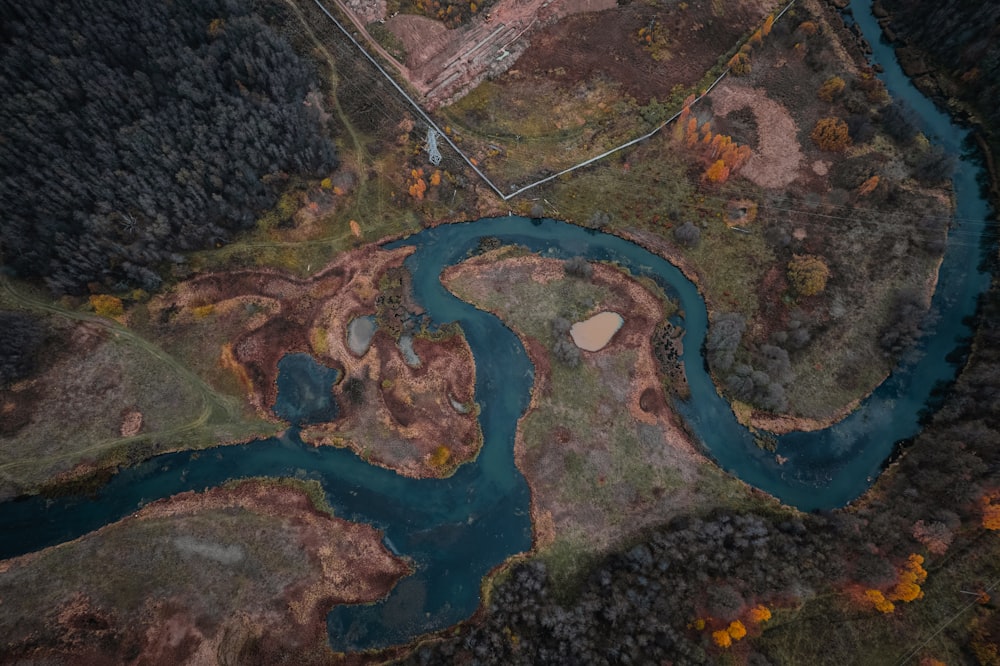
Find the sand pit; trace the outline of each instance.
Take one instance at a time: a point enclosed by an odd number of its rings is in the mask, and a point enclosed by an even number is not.
[[[573,324],[570,330],[570,334],[577,347],[586,351],[594,352],[599,351],[605,347],[624,324],[624,318],[618,313],[606,311],[597,314],[584,321]]]

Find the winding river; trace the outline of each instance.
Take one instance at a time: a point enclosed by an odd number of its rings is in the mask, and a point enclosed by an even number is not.
[[[990,278],[978,268],[983,250],[978,241],[990,212],[977,183],[978,166],[969,155],[958,163],[954,181],[958,208],[932,306],[937,314],[936,330],[922,341],[918,360],[901,367],[848,418],[827,430],[779,437],[777,452],[788,461],[778,466],[774,454],[759,449],[714,388],[700,353],[707,326],[706,309],[695,288],[674,266],[628,241],[552,220],[536,221],[511,217],[440,226],[390,244],[416,246],[407,264],[413,275],[415,296],[436,322],[459,321],[477,360],[476,393],[485,443],[479,458],[444,480],[413,480],[365,463],[348,450],[306,447],[294,427],[281,437],[234,446],[160,456],[118,473],[95,497],[29,498],[0,504],[0,557],[6,558],[72,539],[126,516],[151,501],[188,490],[200,490],[246,476],[287,476],[319,480],[338,516],[383,528],[387,547],[412,559],[417,569],[377,605],[336,607],[328,617],[331,645],[341,651],[394,645],[465,619],[477,609],[481,581],[490,569],[531,546],[528,487],[512,461],[515,424],[527,405],[534,371],[518,339],[495,318],[450,295],[438,280],[443,269],[465,258],[483,235],[522,244],[548,256],[618,261],[635,273],[651,277],[681,303],[685,332],[684,357],[692,398],[678,406],[707,455],[732,474],[798,508],[808,510],[841,507],[866,491],[897,444],[919,432],[919,420],[936,386],[953,380],[957,368],[953,353],[971,336],[966,322]],[[917,112],[926,135],[955,155],[963,155],[968,135],[915,90],[899,69],[891,48],[880,43],[878,28],[865,3],[857,1],[851,7],[885,72],[883,77],[893,97],[907,101]],[[297,406],[287,397],[297,389],[299,397],[323,394],[336,375],[300,357],[282,366],[278,389],[284,416],[301,423],[321,417],[337,406],[328,404]]]

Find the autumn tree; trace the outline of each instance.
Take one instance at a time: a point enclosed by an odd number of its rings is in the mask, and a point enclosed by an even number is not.
[[[980,501],[983,513],[982,522],[982,526],[988,530],[1000,530],[1000,503],[995,503],[1000,495],[998,492],[993,492],[982,497]]]
[[[843,91],[845,87],[845,80],[838,76],[833,76],[825,81],[818,91],[818,97],[825,102],[833,102]]]
[[[733,74],[739,76],[743,76],[749,74],[752,70],[750,54],[741,50],[732,57],[727,64]]]
[[[750,610],[750,620],[758,624],[769,621],[772,616],[771,611],[764,605],[761,604],[754,607]]]
[[[874,605],[875,609],[882,613],[888,614],[893,612],[895,608],[893,603],[887,599],[881,591],[874,589],[870,589],[865,592],[865,597]]]
[[[850,133],[847,124],[839,118],[828,117],[819,120],[816,124],[810,135],[815,144],[822,150],[834,152],[843,151],[851,145]]]
[[[740,620],[735,620],[731,622],[727,628],[727,632],[733,640],[739,640],[745,637],[747,633],[745,626]]]
[[[90,296],[89,301],[95,312],[99,315],[112,318],[123,315],[123,304],[120,298],[109,295],[101,294]]]
[[[831,271],[821,257],[813,255],[795,255],[787,266],[787,276],[795,292],[803,296],[811,296],[821,293],[825,288]]]
[[[712,632],[712,639],[716,645],[722,648],[729,648],[732,644],[732,639],[729,633],[725,628]]]
[[[706,171],[703,177],[710,182],[720,184],[726,182],[730,174],[730,169],[723,160],[719,159],[714,162]]]

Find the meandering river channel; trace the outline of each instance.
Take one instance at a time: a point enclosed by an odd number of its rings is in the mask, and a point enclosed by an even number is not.
[[[847,419],[826,430],[779,437],[777,453],[788,461],[779,466],[773,453],[760,450],[713,386],[700,354],[708,317],[697,290],[672,264],[625,240],[556,221],[508,217],[435,227],[390,245],[415,245],[416,251],[406,262],[413,275],[415,296],[437,323],[456,321],[463,327],[477,363],[476,395],[485,442],[480,457],[445,480],[414,480],[365,463],[348,450],[306,447],[294,428],[279,438],[197,452],[171,453],[121,471],[95,497],[31,498],[0,504],[1,556],[6,558],[72,539],[126,516],[150,501],[248,476],[289,476],[319,480],[338,516],[383,528],[387,547],[412,559],[417,569],[377,605],[336,607],[329,615],[330,640],[335,650],[354,650],[397,644],[468,618],[478,606],[480,583],[490,569],[531,546],[528,487],[513,463],[515,423],[526,408],[534,371],[518,339],[495,318],[452,296],[439,282],[442,269],[465,258],[482,236],[495,236],[508,243],[519,243],[548,256],[617,261],[636,274],[649,276],[681,303],[685,333],[684,358],[692,398],[678,406],[707,455],[732,474],[802,510],[841,507],[867,490],[898,442],[914,436],[934,388],[953,379],[957,368],[951,357],[972,333],[964,320],[975,311],[977,297],[988,286],[989,276],[978,269],[983,250],[978,243],[990,211],[977,183],[977,161],[965,155],[967,131],[954,125],[915,89],[899,69],[891,48],[883,44],[866,3],[855,1],[852,9],[885,72],[882,76],[894,98],[906,100],[917,112],[926,135],[960,159],[954,176],[957,212],[932,306],[938,316],[935,330],[922,341],[918,360],[899,368]],[[299,380],[311,382],[298,395],[319,394],[335,377],[299,359],[282,367],[278,393],[286,398]],[[311,420],[330,405],[307,405],[300,414],[283,400],[284,416]]]

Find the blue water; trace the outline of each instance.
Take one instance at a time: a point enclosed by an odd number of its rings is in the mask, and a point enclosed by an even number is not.
[[[337,403],[332,393],[333,388],[339,378],[339,371],[322,365],[311,356],[304,353],[286,354],[279,362],[277,381],[278,393],[273,410],[277,416],[295,425],[302,425],[328,422],[337,418],[339,412]]]
[[[399,644],[428,631],[446,627],[470,616],[479,605],[479,585],[484,575],[512,555],[530,548],[529,492],[513,461],[514,428],[526,405],[534,371],[518,339],[495,318],[454,297],[439,283],[443,268],[463,259],[483,236],[497,236],[505,242],[522,244],[549,256],[618,261],[634,273],[651,277],[681,304],[685,334],[683,356],[692,398],[677,405],[707,454],[732,474],[803,510],[841,507],[866,491],[897,443],[919,432],[919,418],[935,387],[954,378],[956,368],[948,356],[971,335],[963,319],[974,313],[977,296],[988,286],[988,275],[978,270],[982,249],[968,239],[979,238],[990,211],[979,193],[975,160],[961,159],[954,178],[958,210],[951,237],[963,240],[949,243],[932,306],[939,314],[935,331],[923,341],[916,361],[898,369],[853,415],[828,430],[779,437],[777,452],[789,460],[779,467],[773,454],[760,450],[717,392],[705,370],[701,354],[707,323],[705,307],[694,286],[671,264],[622,239],[551,220],[538,221],[509,217],[436,227],[390,245],[415,245],[416,251],[408,260],[416,297],[437,324],[456,320],[464,331],[477,362],[476,394],[484,437],[483,451],[475,462],[461,466],[449,480],[413,480],[367,464],[346,449],[304,447],[294,428],[281,437],[205,451],[164,455],[120,472],[94,496],[48,500],[37,497],[0,504],[0,557],[10,557],[80,536],[129,514],[148,502],[187,490],[201,490],[239,477],[286,476],[319,480],[338,516],[383,528],[386,546],[412,560],[416,573],[402,581],[383,603],[335,607],[329,616],[331,646],[341,651]],[[292,355],[279,366],[279,410],[293,423],[323,420],[337,409],[330,393],[336,373],[303,355]],[[876,24],[864,8],[853,11],[886,71],[882,76],[893,97],[904,99],[918,112],[925,133],[954,154],[963,155],[967,133],[925,101],[900,73],[890,49],[879,42]]]

